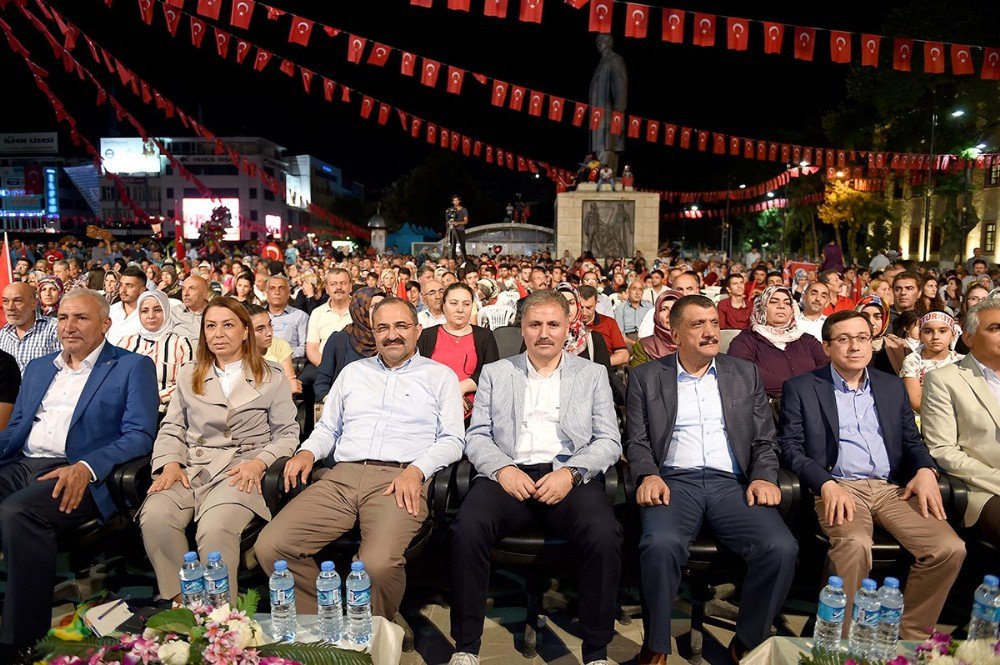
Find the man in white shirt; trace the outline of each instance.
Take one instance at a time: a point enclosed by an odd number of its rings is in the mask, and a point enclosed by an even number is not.
[[[437,325],[444,324],[446,319],[443,313],[443,297],[445,286],[439,281],[435,279],[427,281],[423,286],[421,296],[423,302],[426,306],[426,309],[418,313],[418,321],[423,328],[428,328]]]
[[[140,332],[141,328],[137,306],[138,297],[146,290],[147,282],[147,277],[140,268],[133,266],[125,269],[122,273],[119,283],[119,301],[110,307],[111,326],[107,333],[107,340],[117,346],[126,338]]]
[[[318,366],[322,358],[323,349],[329,336],[334,332],[340,331],[351,322],[349,308],[351,297],[351,277],[347,269],[335,268],[327,272],[326,279],[327,302],[316,308],[309,316],[306,340],[306,355],[312,366]]]
[[[824,282],[813,282],[805,289],[801,300],[802,310],[797,319],[797,327],[822,342],[822,327],[827,317],[823,312],[830,302],[830,289]]]
[[[686,271],[675,276],[671,284],[671,288],[680,292],[684,295],[695,295],[700,294],[701,285],[697,274],[691,271]],[[650,336],[654,334],[654,319],[655,311],[651,309],[643,318],[638,330],[638,337],[641,338]]]
[[[466,437],[466,454],[479,473],[463,502],[452,528],[451,566],[452,578],[451,634],[457,644],[452,665],[477,665],[489,584],[489,555],[493,542],[522,531],[538,520],[573,542],[580,553],[580,621],[584,663],[607,663],[607,646],[614,634],[614,610],[619,576],[622,529],[605,494],[602,475],[621,456],[621,444],[607,372],[602,366],[562,352],[570,324],[567,299],[552,291],[537,291],[526,298],[521,325],[527,353],[486,365],[481,374],[470,428]]]
[[[642,298],[643,301],[653,305],[661,294],[669,288],[664,282],[665,276],[662,270],[656,269],[649,273],[651,286],[644,290]]]

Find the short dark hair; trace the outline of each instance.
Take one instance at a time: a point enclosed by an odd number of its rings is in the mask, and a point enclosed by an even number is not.
[[[374,321],[375,315],[382,307],[399,304],[406,307],[410,315],[411,320],[415,324],[419,323],[415,307],[407,300],[391,296],[385,298],[379,302],[372,308],[371,313],[372,328],[374,329]]]
[[[658,273],[660,277],[661,277],[661,279],[665,277],[665,275],[663,271],[659,269],[655,269],[648,274],[651,276]]]
[[[842,276],[840,272],[835,270],[825,270],[820,273],[818,277],[819,281],[825,284],[829,284],[829,277],[832,275],[836,275],[842,279]]]
[[[581,300],[589,300],[595,298],[597,298],[598,294],[597,290],[595,287],[585,284],[581,284],[577,289],[578,294]]]
[[[783,280],[784,280],[783,274],[781,272],[777,271],[771,271],[766,274],[766,278],[777,277]]]
[[[405,288],[408,291],[415,288],[419,291],[420,289],[420,284],[416,281],[411,280],[406,282]]]
[[[121,272],[121,278],[132,277],[140,280],[144,286],[147,282],[147,277],[144,271],[140,268],[136,266],[130,266]]]
[[[916,282],[918,286],[922,283],[921,277],[917,274],[913,272],[907,271],[897,274],[894,278],[892,284],[893,288],[895,288],[896,283],[902,280],[912,280]]]
[[[841,310],[829,316],[824,322],[821,331],[821,337],[824,342],[830,342],[832,339],[832,327],[847,320],[858,319],[863,319],[871,332],[871,322],[865,314],[854,310]]]
[[[565,316],[568,318],[570,313],[569,302],[561,293],[554,290],[544,289],[533,292],[525,298],[521,318],[522,323],[526,318],[528,313],[531,308],[543,305],[553,304],[558,306]]]
[[[269,314],[268,310],[261,306],[249,301],[243,303],[248,313],[252,317],[261,314]]]
[[[988,262],[984,259],[980,258],[976,258],[972,263],[973,267],[974,266],[978,264],[982,264],[988,268],[989,266]]]
[[[681,323],[685,310],[690,307],[699,307],[704,309],[715,308],[714,302],[706,296],[695,294],[682,297],[676,301],[670,311],[669,321],[672,329],[676,329]]]

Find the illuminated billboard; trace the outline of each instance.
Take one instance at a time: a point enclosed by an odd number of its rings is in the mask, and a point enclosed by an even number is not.
[[[159,149],[152,140],[143,141],[140,137],[133,138],[102,138],[100,142],[100,151],[103,161],[103,166],[107,171],[120,175],[147,174],[159,174],[161,170],[161,163]]]
[[[265,217],[265,224],[267,235],[280,238],[282,231],[282,219],[280,215],[267,214]]]
[[[235,198],[212,199],[206,198],[183,198],[182,203],[182,217],[184,224],[184,238],[190,240],[200,239],[201,235],[200,231],[203,223],[211,219],[212,211],[220,205],[227,207],[231,213],[232,219],[229,227],[226,231],[223,238],[224,241],[240,241],[239,199]]]

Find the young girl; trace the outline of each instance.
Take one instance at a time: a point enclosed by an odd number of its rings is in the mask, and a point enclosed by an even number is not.
[[[915,351],[904,358],[900,374],[903,379],[913,410],[919,414],[921,405],[922,385],[926,372],[960,361],[964,356],[953,351],[951,346],[955,333],[955,323],[953,317],[941,310],[933,310],[921,317],[918,324],[920,345]]]

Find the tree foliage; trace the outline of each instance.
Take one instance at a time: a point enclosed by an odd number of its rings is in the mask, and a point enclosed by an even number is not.
[[[827,186],[825,201],[818,209],[820,220],[833,226],[839,243],[841,226],[846,226],[847,242],[844,248],[846,254],[856,259],[864,258],[858,253],[858,237],[868,234],[884,235],[886,226],[891,218],[891,214],[884,196],[880,193],[859,191],[851,187],[848,182],[837,180]],[[880,232],[874,230],[881,226]]]

